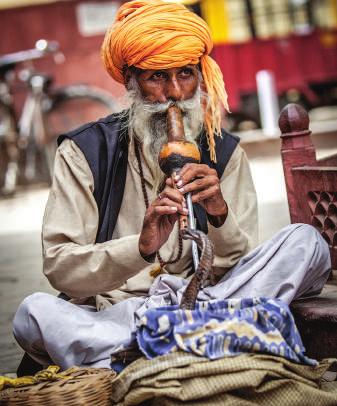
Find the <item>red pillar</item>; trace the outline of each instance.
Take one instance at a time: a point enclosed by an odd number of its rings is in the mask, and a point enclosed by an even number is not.
[[[297,222],[299,208],[297,203],[296,188],[291,168],[305,166],[317,166],[316,155],[315,149],[310,136],[311,132],[309,129],[309,118],[307,113],[301,106],[292,103],[285,106],[281,112],[279,120],[279,126],[282,134],[281,137],[282,142],[281,149],[281,154],[285,179],[291,223]]]

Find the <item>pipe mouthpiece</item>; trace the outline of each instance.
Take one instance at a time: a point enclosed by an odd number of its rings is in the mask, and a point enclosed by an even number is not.
[[[182,113],[179,107],[175,105],[168,107],[167,118],[167,128],[168,142],[183,141],[185,140],[185,135],[184,130]]]

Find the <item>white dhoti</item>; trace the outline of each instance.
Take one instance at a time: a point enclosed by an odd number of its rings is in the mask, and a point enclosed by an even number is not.
[[[20,346],[37,361],[43,364],[54,363],[65,369],[74,365],[98,367],[110,367],[111,354],[115,353],[128,346],[134,339],[138,320],[148,308],[177,304],[188,281],[172,275],[160,275],[154,282],[147,297],[130,298],[99,312],[87,306],[79,306],[45,293],[36,293],[26,298],[19,307],[13,322],[14,334]],[[258,297],[277,298],[289,303],[293,300],[305,296],[318,294],[324,285],[332,268],[327,244],[316,230],[311,225],[295,224],[284,228],[271,239],[261,245],[240,260],[220,281],[217,285],[208,287],[199,292],[198,300]]]

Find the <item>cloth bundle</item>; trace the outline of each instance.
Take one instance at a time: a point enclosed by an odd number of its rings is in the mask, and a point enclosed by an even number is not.
[[[207,302],[198,302],[194,311],[179,309],[177,305],[153,309],[149,309],[141,319],[137,333],[138,344],[143,353],[150,359],[162,355],[181,350],[212,359],[218,359],[223,357],[237,355],[243,353],[262,353],[280,356],[294,362],[310,365],[317,365],[316,361],[305,356],[302,341],[289,308],[285,303],[277,299],[258,298],[242,299],[215,300]]]
[[[330,382],[327,388],[324,382],[324,373],[331,365],[333,361],[325,361],[316,366],[310,366],[293,363],[283,358],[269,355],[253,354],[247,354],[211,361],[205,358],[182,352],[177,352],[149,360],[142,358],[130,365],[112,381],[112,405],[128,406],[141,404],[167,406],[189,405],[198,406],[217,406],[228,405],[235,406],[250,405],[269,406],[273,405],[294,406],[314,405],[319,406],[332,406],[337,404],[336,382]]]

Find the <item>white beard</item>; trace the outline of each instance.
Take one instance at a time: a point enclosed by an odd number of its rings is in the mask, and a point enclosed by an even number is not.
[[[149,103],[144,101],[142,97],[136,80],[132,78],[129,83],[128,89],[128,94],[131,104],[129,117],[130,137],[135,137],[142,145],[142,149],[143,155],[154,179],[154,190],[157,192],[162,183],[165,176],[160,169],[158,162],[158,157],[163,144],[167,142],[167,129],[166,118],[168,108],[174,104],[180,108],[183,114],[183,121],[186,141],[196,143],[196,140],[199,135],[203,125],[204,113],[202,106],[202,98],[206,96],[203,95],[199,86],[194,96],[187,100],[175,102],[171,101],[164,103]]]

